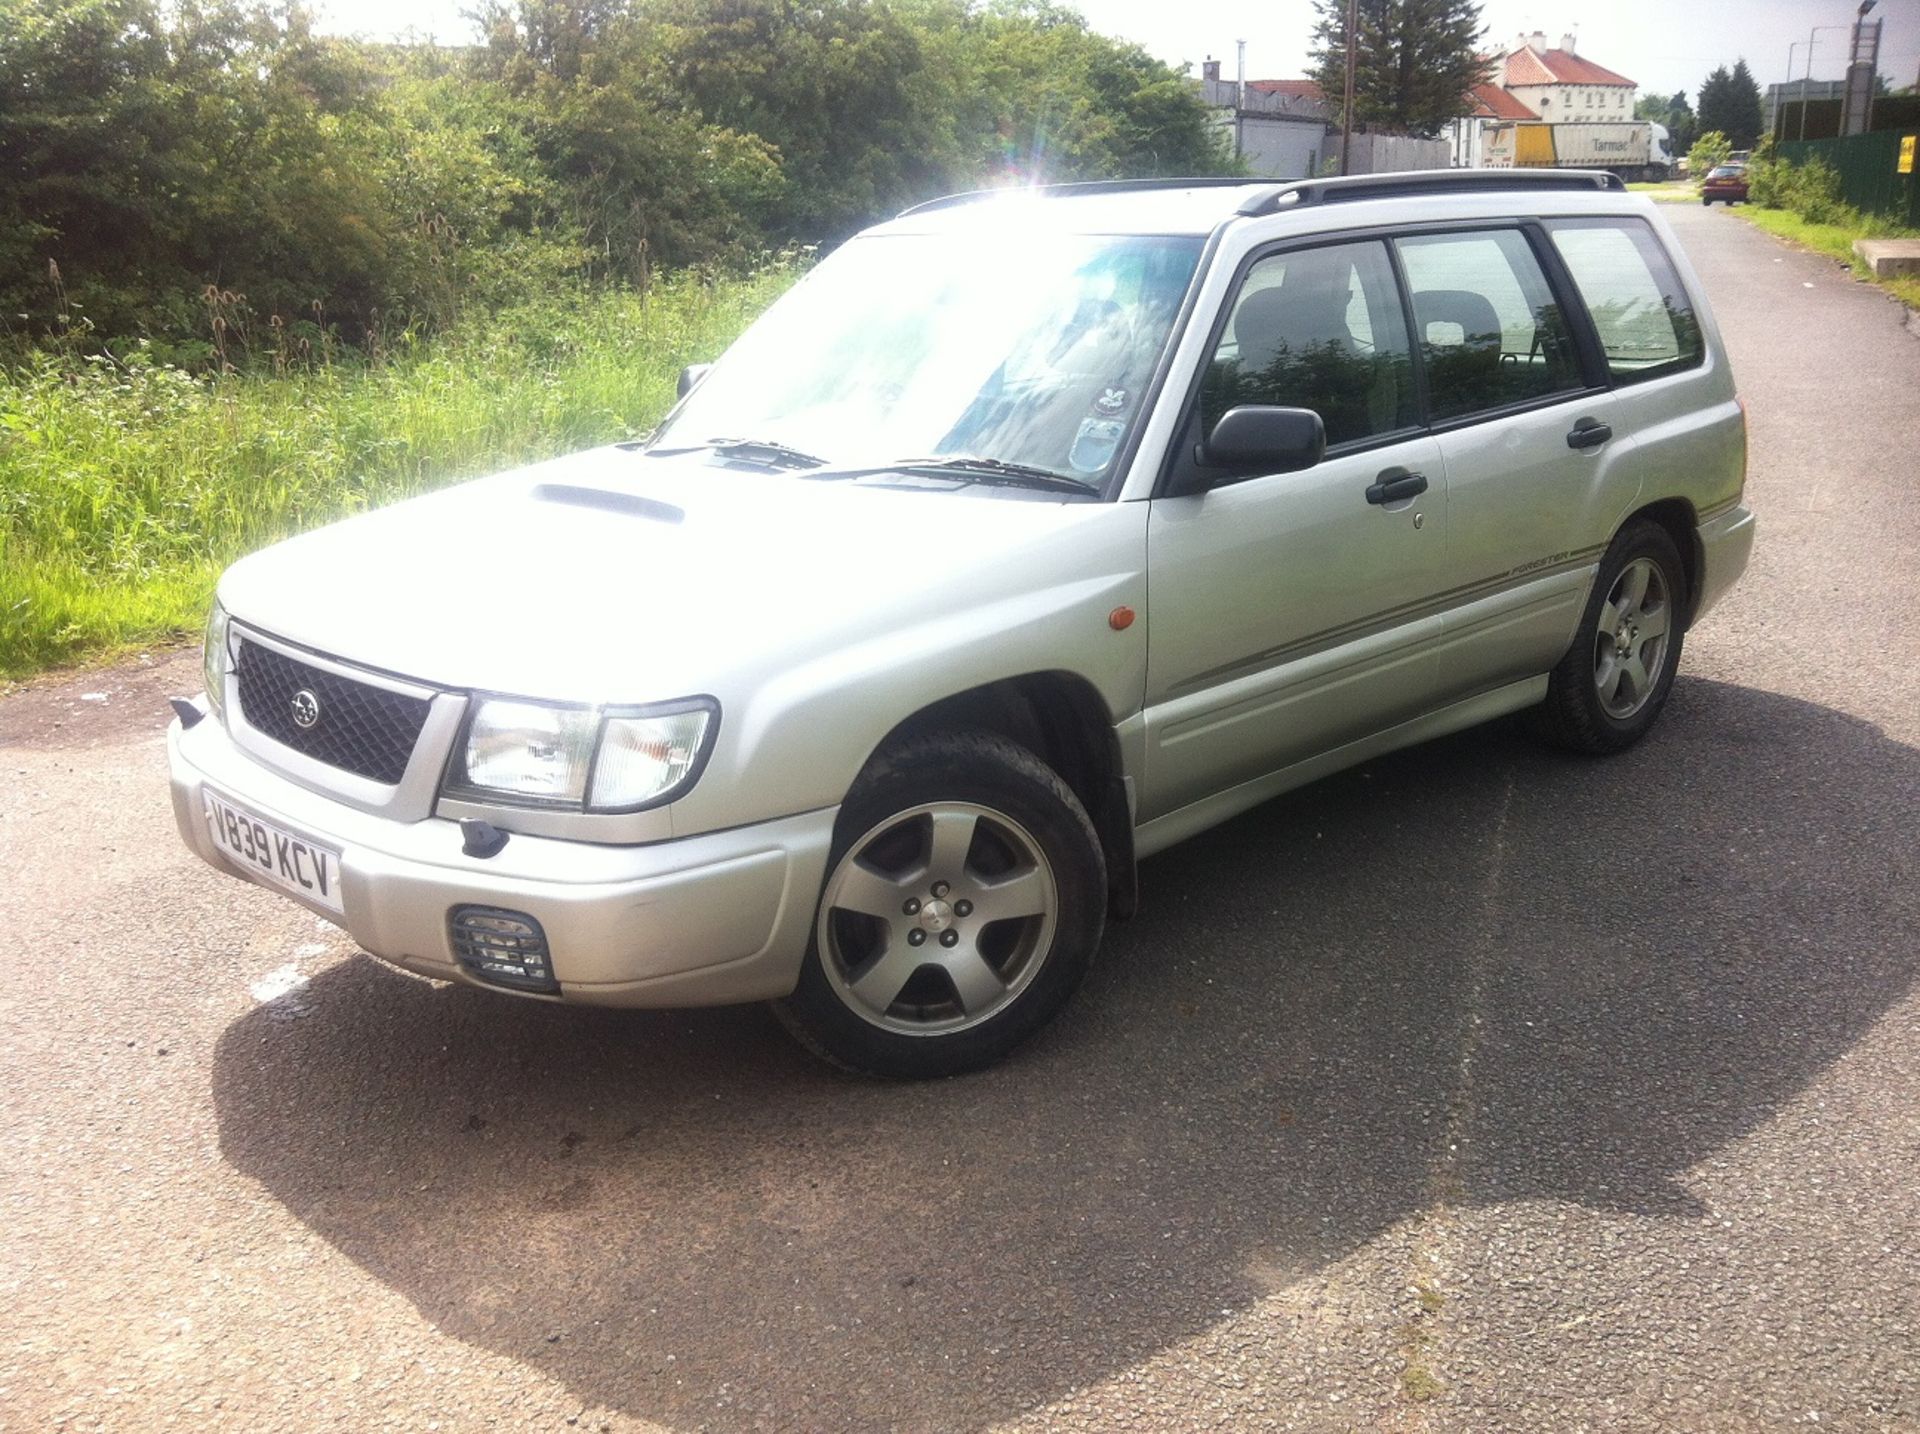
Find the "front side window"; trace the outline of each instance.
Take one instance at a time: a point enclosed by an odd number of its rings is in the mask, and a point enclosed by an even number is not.
[[[1593,320],[1611,375],[1616,382],[1630,382],[1693,367],[1703,356],[1703,339],[1690,301],[1654,233],[1644,221],[1628,218],[1554,221],[1548,228]]]
[[[1200,416],[1207,431],[1230,408],[1243,405],[1274,405],[1312,409],[1321,416],[1330,447],[1409,427],[1417,421],[1406,321],[1384,245],[1376,241],[1283,252],[1260,259],[1250,267],[1203,381]]]
[[[1560,309],[1526,239],[1518,230],[1490,230],[1395,240],[1408,281],[1416,333],[1427,377],[1430,418],[1440,422],[1582,388],[1577,357]]]
[[[951,232],[867,236],[845,244],[778,302],[735,343],[654,440],[662,448],[728,438],[783,444],[837,465],[883,464],[907,458],[969,457],[1042,468],[1093,483],[1105,478],[1139,414],[1196,267],[1203,240],[1196,237],[1084,235],[1040,229],[987,214],[978,226],[958,226]]]

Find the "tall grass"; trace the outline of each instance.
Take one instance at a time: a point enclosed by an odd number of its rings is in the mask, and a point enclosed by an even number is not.
[[[745,279],[708,283],[687,275],[656,284],[646,293],[572,289],[427,343],[402,341],[382,353],[309,352],[254,370],[201,377],[135,353],[123,358],[22,351],[0,376],[0,675],[13,675],[198,628],[217,572],[242,553],[302,529],[462,478],[646,432],[671,404],[680,367],[714,357],[796,275],[784,264]]]
[[[1771,138],[1762,141],[1750,170],[1750,204],[1742,213],[1753,224],[1804,248],[1829,255],[1852,267],[1856,276],[1882,286],[1908,306],[1920,311],[1920,281],[1906,276],[1882,278],[1876,275],[1853,253],[1853,243],[1860,238],[1910,237],[1911,232],[1883,215],[1863,212],[1844,201],[1840,174],[1817,155],[1795,165],[1777,157]]]

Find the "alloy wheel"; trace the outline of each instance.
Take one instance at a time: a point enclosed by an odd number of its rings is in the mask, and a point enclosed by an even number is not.
[[[1616,720],[1630,719],[1646,704],[1661,680],[1668,654],[1673,612],[1670,591],[1664,572],[1652,558],[1640,557],[1627,564],[1618,575],[1598,616],[1593,677],[1603,711]]]
[[[983,1023],[1018,999],[1046,962],[1060,911],[1058,885],[1041,846],[1023,826],[1004,814],[976,804],[944,801],[903,810],[868,831],[843,855],[825,887],[816,934],[824,970],[836,995],[850,1010],[875,1026],[907,1036],[945,1034]]]

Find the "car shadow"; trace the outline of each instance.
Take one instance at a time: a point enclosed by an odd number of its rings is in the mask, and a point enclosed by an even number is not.
[[[1542,1198],[1685,1219],[1705,1217],[1687,1172],[1768,1117],[1842,1054],[1915,980],[1917,754],[1861,721],[1785,696],[1688,678],[1656,736],[1628,755],[1598,763],[1552,755],[1503,723],[1374,763],[1264,807],[1146,864],[1142,916],[1113,929],[1096,973],[1060,1023],[1004,1067],[953,1082],[897,1086],[840,1078],[800,1054],[760,1009],[659,1013],[577,1011],[429,985],[362,958],[326,970],[293,1008],[259,1006],[222,1034],[213,1079],[225,1158],[445,1332],[549,1373],[586,1401],[683,1428],[803,1423],[876,1428],[975,1428],[1124,1369],[1435,1204]]]

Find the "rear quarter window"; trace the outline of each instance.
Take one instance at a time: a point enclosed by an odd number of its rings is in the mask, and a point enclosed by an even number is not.
[[[1642,219],[1624,218],[1553,221],[1548,227],[1596,329],[1611,378],[1618,384],[1640,381],[1692,368],[1704,359],[1703,339],[1693,306],[1654,231]]]

